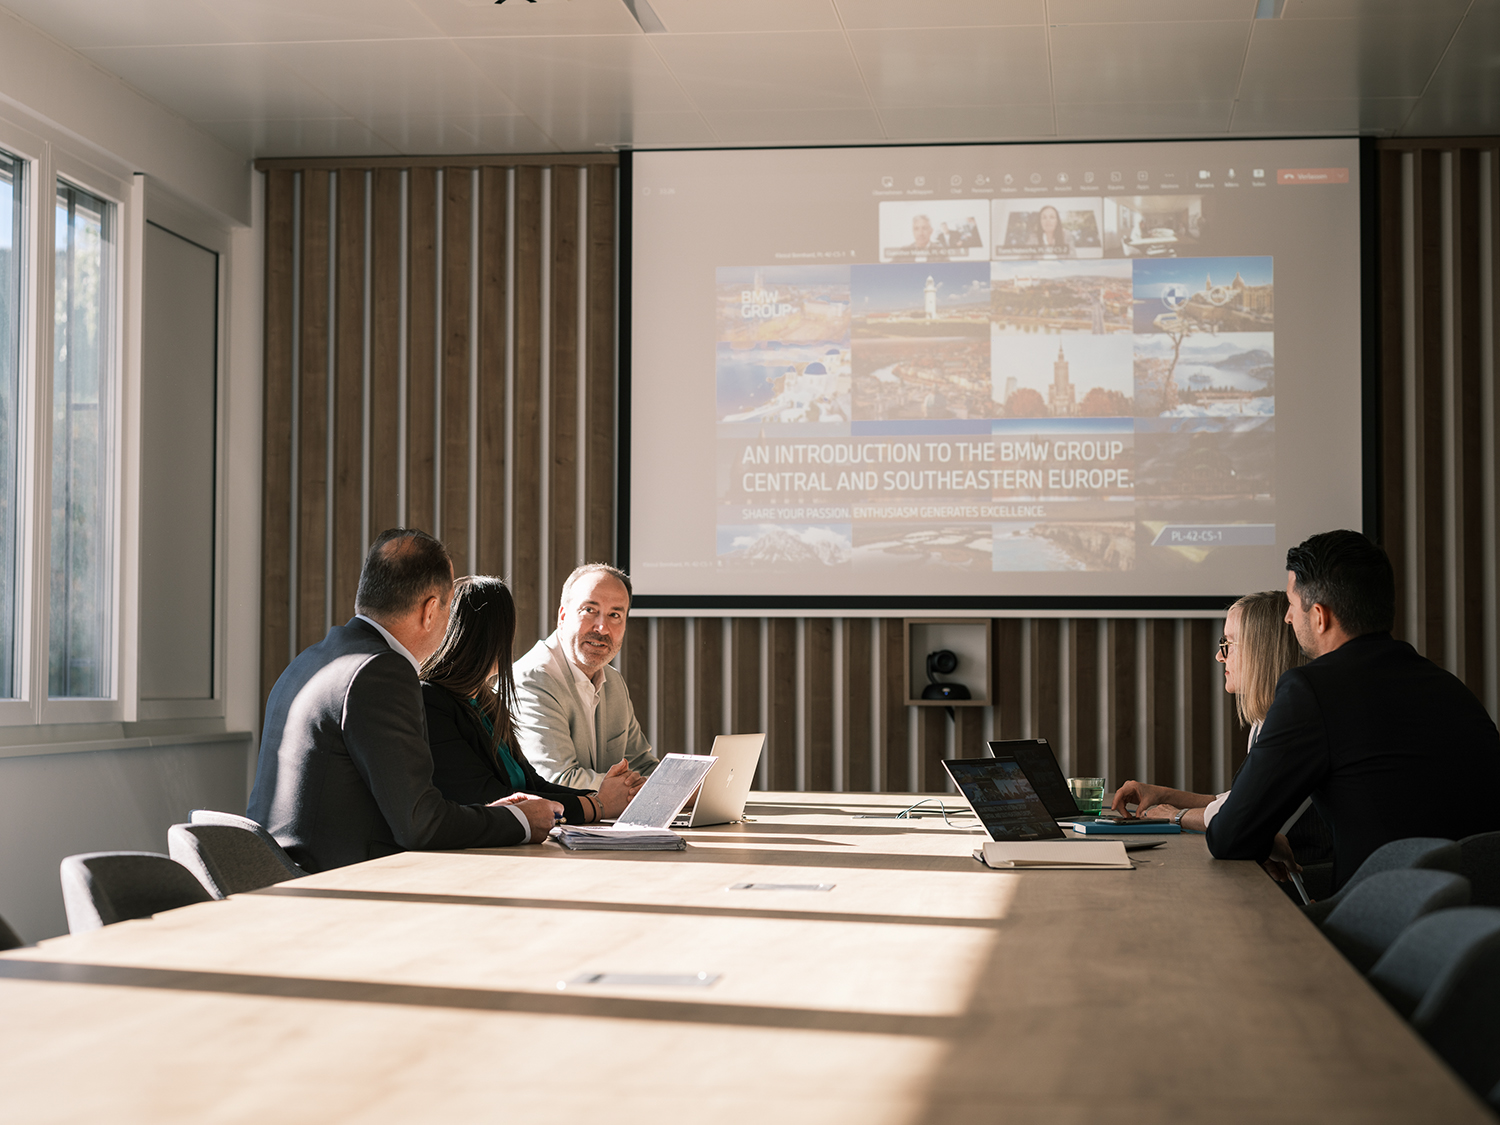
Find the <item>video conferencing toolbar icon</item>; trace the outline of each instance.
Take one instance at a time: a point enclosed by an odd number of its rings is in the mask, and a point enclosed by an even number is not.
[[[1145,171],[1139,171],[1137,174],[1137,178],[1139,182],[1146,182],[1149,177],[1149,173]]]
[[[887,175],[881,177],[881,186],[884,188],[889,188],[893,187],[894,179],[892,176]]]

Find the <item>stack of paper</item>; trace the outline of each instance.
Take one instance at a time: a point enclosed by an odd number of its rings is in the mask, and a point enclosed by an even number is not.
[[[974,857],[992,868],[1012,870],[1033,869],[1132,870],[1133,866],[1127,857],[1123,841],[1093,841],[1063,840],[1049,841],[986,842],[981,849],[974,852]]]
[[[638,851],[661,850],[684,850],[687,842],[678,834],[668,829],[632,826],[577,826],[567,825],[555,828],[550,832],[551,837],[570,850],[615,850]]]

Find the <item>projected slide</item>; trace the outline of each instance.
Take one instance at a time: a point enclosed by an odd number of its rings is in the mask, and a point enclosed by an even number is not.
[[[640,598],[810,596],[898,601],[909,596],[1105,598],[1219,596],[1280,585],[1284,548],[1317,530],[1360,525],[1360,399],[1357,145],[1344,140],[1178,144],[635,154],[628,558]],[[1284,178],[1281,169],[1348,167],[1348,183]]]

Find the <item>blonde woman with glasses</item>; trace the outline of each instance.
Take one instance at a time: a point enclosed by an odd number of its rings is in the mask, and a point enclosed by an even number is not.
[[[1234,695],[1240,720],[1250,727],[1249,745],[1252,749],[1274,697],[1276,685],[1283,672],[1302,663],[1302,654],[1292,627],[1286,620],[1288,601],[1285,591],[1268,591],[1248,594],[1234,603],[1227,612],[1216,658],[1224,667],[1224,690]],[[1113,809],[1124,814],[1129,804],[1136,804],[1139,817],[1169,819],[1186,829],[1204,832],[1229,793],[1215,795],[1188,792],[1129,780],[1114,794]],[[1287,823],[1295,822],[1306,810],[1306,802]]]

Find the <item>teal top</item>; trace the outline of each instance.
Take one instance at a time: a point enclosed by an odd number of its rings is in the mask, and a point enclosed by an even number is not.
[[[518,791],[525,789],[527,784],[525,772],[516,761],[508,746],[501,741],[496,748],[497,757],[514,789]],[[470,697],[466,700],[477,713],[483,728],[492,745],[494,744],[495,730],[491,719],[474,698]]]

